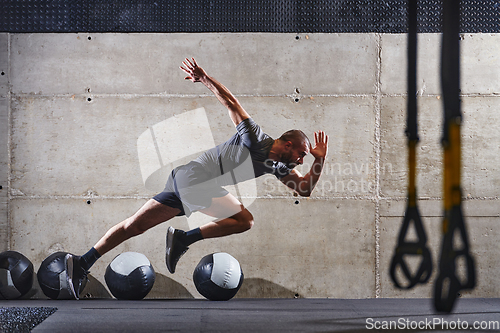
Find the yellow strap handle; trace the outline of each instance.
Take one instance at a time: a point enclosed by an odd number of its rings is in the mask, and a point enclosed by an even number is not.
[[[461,192],[460,188],[461,174],[461,138],[460,119],[458,118],[449,122],[448,133],[448,141],[444,148],[444,207],[445,211],[450,211],[453,206],[459,206],[461,203]]]
[[[408,143],[409,147],[408,154],[409,180],[408,193],[408,198],[409,202],[408,203],[409,207],[416,207],[417,196],[416,193],[416,146],[418,142],[417,140],[410,140]]]

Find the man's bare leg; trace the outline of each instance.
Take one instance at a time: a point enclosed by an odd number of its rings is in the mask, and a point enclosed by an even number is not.
[[[149,229],[176,216],[181,210],[161,204],[152,198],[133,215],[109,229],[106,233],[87,253],[80,257],[69,254],[66,257],[67,278],[73,295],[76,299],[79,299],[79,294],[83,281],[87,278],[88,270],[100,257],[126,240],[143,233]]]
[[[205,214],[219,219],[211,222],[210,222],[200,227],[203,238],[211,238],[227,236],[232,234],[239,233],[249,230],[254,225],[253,216],[233,195],[229,194],[219,198],[214,198],[210,207],[200,211]]]
[[[180,211],[179,209],[170,207],[160,203],[153,199],[150,199],[132,216],[114,226],[96,243],[94,247],[101,256],[110,250],[114,248],[129,238],[139,235],[151,228],[157,225],[169,220],[177,215]]]

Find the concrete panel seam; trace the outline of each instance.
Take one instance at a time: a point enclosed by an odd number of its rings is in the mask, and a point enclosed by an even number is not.
[[[471,202],[478,201],[496,201],[500,200],[500,197],[496,196],[494,197],[464,197],[463,196],[462,201],[468,202],[473,201]],[[381,196],[378,200],[382,202],[385,201],[385,202],[394,201],[394,202],[405,201],[407,200],[407,197],[399,196],[387,197]],[[418,199],[419,203],[421,200],[422,202],[429,201],[442,201],[443,197],[439,197],[419,196]],[[352,197],[339,197],[341,198],[352,199]],[[375,197],[373,197],[373,200],[375,200]]]
[[[102,93],[82,94],[49,94],[27,93],[14,93],[10,92],[11,96],[23,98],[23,97],[54,98],[78,98],[87,99],[88,97],[99,98],[122,98],[127,99],[156,97],[161,98],[215,98],[214,96],[207,94],[202,94],[198,95],[194,94],[174,94],[164,93],[142,94],[129,94],[125,93],[115,94]],[[379,95],[381,98],[396,97],[406,97],[406,93],[381,93],[351,94],[301,94],[299,98],[324,97],[368,97],[377,98]],[[295,99],[297,95],[293,94],[233,94],[237,97],[253,97],[262,98],[271,97],[269,98],[277,97]],[[500,93],[493,92],[489,94],[479,93],[464,93],[459,96],[463,97],[500,97]],[[431,97],[440,98],[442,94],[430,94],[419,94],[418,97]]]
[[[375,158],[375,182],[376,186],[375,193],[375,263],[375,298],[379,298],[381,295],[380,260],[381,253],[380,244],[380,210],[381,188],[380,183],[381,175],[380,177],[381,149],[381,101],[382,97],[381,90],[381,78],[382,56],[382,45],[381,47],[382,34],[376,34],[377,53],[377,57],[375,89],[376,94],[375,111],[375,129],[374,134],[375,136],[374,140]]]
[[[177,94],[163,93],[141,94],[117,93],[119,94],[99,93],[95,93],[87,94],[89,93],[67,94],[50,94],[28,93],[13,93],[12,96],[23,97],[36,97],[45,98],[49,97],[54,98],[71,98],[80,97],[85,99],[89,97],[120,98],[128,99],[150,97],[181,98],[216,98],[212,95],[206,94]],[[347,93],[345,94],[301,94],[300,98],[317,97],[374,97],[377,95],[372,93],[358,94]],[[296,98],[297,94],[260,94],[257,93],[253,94],[234,94],[235,97],[273,97],[292,98]],[[405,96],[402,94],[394,94],[394,96]]]
[[[83,195],[43,195],[45,196],[39,195],[11,195],[11,199],[22,200],[41,200],[45,199],[56,200],[74,199],[83,200],[96,199],[107,200],[114,199],[118,200],[127,199],[151,199],[152,196],[105,196]]]
[[[462,197],[462,201],[495,201],[500,199],[500,197],[496,196],[488,197],[489,196],[485,196],[483,197]],[[400,196],[396,196],[390,197],[381,196],[378,200],[383,201],[406,201],[407,197]],[[419,196],[417,201],[440,201],[444,198],[438,196],[434,197],[435,196]]]
[[[464,201],[486,201],[490,200],[494,201],[495,200],[499,200],[500,198],[500,197],[496,196],[492,197],[466,197],[461,199]]]
[[[489,94],[479,93],[464,93],[460,94],[460,97],[470,97],[468,98],[477,97],[500,97],[500,93],[499,93],[494,92]],[[405,93],[381,93],[382,98],[383,97],[405,97],[408,95]],[[440,98],[442,94],[436,94],[430,93],[428,94],[418,94],[418,97],[433,97]]]
[[[70,199],[87,200],[91,199],[102,200],[107,200],[136,199],[149,199],[153,196],[143,196],[139,195],[135,196],[128,196],[124,195],[120,196],[100,195],[11,195],[11,199],[22,200],[33,200],[44,199],[59,200]],[[377,199],[373,196],[328,196],[304,198],[300,198],[287,196],[248,196],[242,195],[241,199],[275,199],[277,200],[288,199],[292,201],[302,200],[300,201],[316,200],[328,201],[339,200],[351,200],[370,201],[375,202]],[[400,199],[404,201],[404,198]],[[396,199],[391,201],[397,201]]]
[[[7,118],[8,124],[7,143],[8,147],[7,158],[8,162],[7,171],[8,172],[7,179],[7,245],[7,250],[11,250],[11,234],[12,236],[11,227],[11,202],[12,198],[11,194],[12,174],[12,160],[13,156],[12,151],[12,141],[13,125],[11,105],[11,100],[12,96],[11,91],[12,90],[11,83],[11,35],[9,32],[7,35],[7,57],[8,61],[7,68],[8,81],[7,100]]]

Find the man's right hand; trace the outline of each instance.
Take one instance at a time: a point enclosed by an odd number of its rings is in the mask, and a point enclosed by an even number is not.
[[[190,60],[187,58],[183,61],[183,65],[179,68],[189,75],[184,79],[194,82],[202,82],[209,90],[213,92],[219,101],[228,109],[229,115],[235,126],[236,126],[242,121],[250,117],[240,104],[236,97],[223,85],[212,77],[208,76],[202,68],[198,66],[194,58]]]
[[[188,76],[184,78],[187,80],[191,80],[193,82],[201,82],[201,79],[207,76],[206,72],[200,67],[197,64],[194,58],[190,60],[187,58],[182,62],[185,67],[181,66],[179,68],[188,74]]]

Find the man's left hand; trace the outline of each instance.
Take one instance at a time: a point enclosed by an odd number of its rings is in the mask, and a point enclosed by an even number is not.
[[[328,151],[328,135],[327,135],[322,131],[314,132],[315,146],[310,148],[310,152],[313,156],[315,158],[326,158]]]

